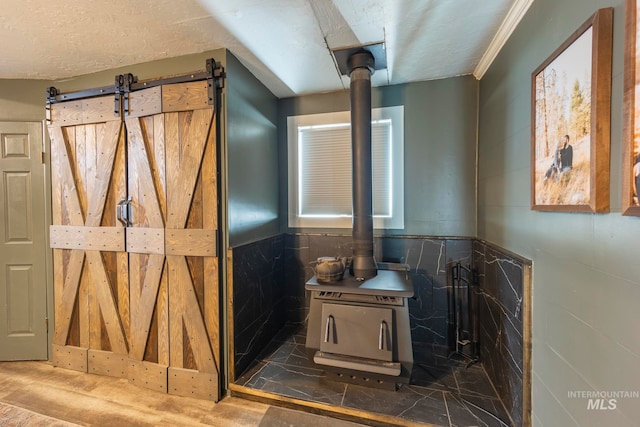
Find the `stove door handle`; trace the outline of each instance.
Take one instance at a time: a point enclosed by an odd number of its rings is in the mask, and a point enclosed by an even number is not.
[[[329,341],[330,330],[331,324],[334,319],[332,315],[328,315],[326,321],[325,331],[324,342],[326,343],[330,342]]]
[[[380,322],[379,341],[379,350],[384,350],[384,341],[385,333],[387,328],[387,324],[384,320]]]

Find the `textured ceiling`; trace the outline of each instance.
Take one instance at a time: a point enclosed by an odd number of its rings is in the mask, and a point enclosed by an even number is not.
[[[3,0],[0,12],[0,78],[60,79],[158,59],[180,56],[224,47],[230,50],[278,97],[335,90],[348,86],[348,79],[340,76],[329,49],[379,42],[385,42],[388,68],[373,75],[373,85],[397,84],[473,73],[512,7],[523,0],[191,0]]]

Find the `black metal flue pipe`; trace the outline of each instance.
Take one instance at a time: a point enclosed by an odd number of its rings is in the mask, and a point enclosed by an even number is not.
[[[366,50],[362,50],[351,55],[348,60],[350,83],[351,120],[352,144],[352,171],[353,225],[352,235],[353,239],[353,249],[352,272],[353,276],[359,279],[368,279],[377,276],[377,266],[374,258],[373,239],[372,175],[371,100],[371,76],[374,72],[375,60],[372,54]]]

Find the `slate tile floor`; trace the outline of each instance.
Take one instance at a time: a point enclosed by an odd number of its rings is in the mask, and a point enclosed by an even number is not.
[[[479,426],[509,426],[510,422],[503,405],[499,400],[480,363],[467,366],[466,361],[437,354],[430,347],[414,349],[414,367],[410,384],[402,387],[396,392],[336,382],[327,380],[323,371],[318,369],[307,359],[304,346],[306,334],[304,329],[288,326],[283,329],[250,369],[237,380],[235,384],[277,395],[391,416],[402,420],[448,427]]]

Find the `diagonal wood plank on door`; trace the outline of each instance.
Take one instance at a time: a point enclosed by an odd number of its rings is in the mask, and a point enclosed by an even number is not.
[[[49,129],[52,148],[52,161],[56,167],[56,171],[59,178],[60,188],[60,199],[64,199],[65,209],[68,225],[84,225],[84,215],[80,205],[80,200],[79,191],[82,187],[80,181],[73,172],[72,162],[68,150],[69,144],[61,127],[50,127]]]
[[[131,344],[130,357],[136,360],[143,360],[145,350],[149,336],[151,322],[158,297],[165,260],[164,255],[144,254],[131,254],[131,270],[130,274],[131,292]],[[144,271],[144,275],[139,274]]]
[[[127,354],[128,350],[123,327],[109,283],[105,270],[102,258],[99,251],[86,251],[86,257],[95,291],[98,305],[100,309],[109,341],[111,345],[111,351],[121,354]]]
[[[184,228],[186,223],[197,179],[199,174],[212,120],[213,109],[203,109],[190,112],[166,113],[167,153],[167,228]]]
[[[137,215],[134,209],[135,226],[146,226],[152,228],[165,228],[161,207],[161,202],[164,198],[165,191],[158,175],[160,171],[155,166],[157,153],[149,147],[163,145],[163,141],[156,139],[162,136],[155,133],[150,135],[147,127],[142,125],[142,119],[136,118],[129,118],[125,119],[128,135],[129,174],[135,181],[135,189],[130,189],[130,194],[136,207],[145,211]],[[152,138],[155,145],[151,142]]]
[[[185,256],[169,256],[169,268],[170,297],[175,303],[172,312],[177,319],[170,319],[175,323],[172,329],[172,344],[175,340],[176,347],[180,347],[184,339],[181,333],[186,332],[198,371],[208,373],[214,373],[218,372],[202,314],[195,293]],[[172,366],[183,367],[183,349],[176,348],[175,361],[172,354]]]
[[[101,130],[95,137],[97,151],[96,153],[95,172],[92,180],[91,191],[88,195],[88,208],[85,223],[86,226],[99,226],[101,222],[105,207],[105,202],[108,189],[111,182],[112,172],[114,166],[115,154],[119,144],[121,128],[121,122],[117,121],[108,122],[98,130]]]

